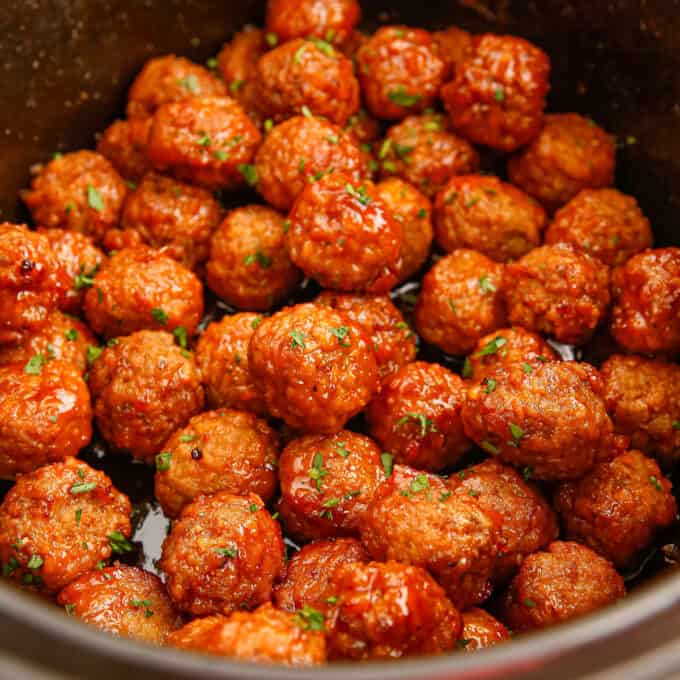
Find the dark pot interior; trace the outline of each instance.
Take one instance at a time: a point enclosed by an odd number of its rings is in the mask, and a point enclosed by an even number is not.
[[[438,0],[424,4],[379,0],[363,0],[367,27],[386,20],[433,28],[455,23],[475,33],[488,30],[523,35],[543,47],[551,56],[553,68],[550,110],[586,113],[620,139],[616,186],[636,197],[653,224],[658,245],[680,244],[680,230],[674,225],[680,201],[680,111],[680,0],[540,0]],[[30,165],[48,159],[53,152],[93,146],[95,135],[122,111],[126,89],[142,64],[151,56],[173,52],[201,61],[214,54],[235,29],[248,22],[261,23],[264,3],[247,0],[7,0],[0,11],[0,69],[4,78],[0,111],[0,220],[27,219],[16,195],[28,182]],[[613,610],[489,652],[446,659],[323,671],[315,676],[366,678],[526,678],[553,675],[555,679],[580,677],[595,669],[625,665],[624,678],[651,677],[680,658],[671,641],[680,619],[672,606],[680,600],[680,574],[665,574]],[[1,586],[0,591],[0,648],[40,666],[56,668],[83,678],[121,678],[125,673],[148,678],[293,678],[292,672],[275,669],[245,668],[237,664],[197,658],[108,638]],[[640,655],[654,649],[651,662]]]

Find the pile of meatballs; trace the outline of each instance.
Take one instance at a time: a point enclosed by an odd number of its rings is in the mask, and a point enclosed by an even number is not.
[[[31,185],[21,194],[34,225],[0,225],[0,476],[16,481],[0,506],[0,561],[5,579],[57,602],[71,615],[117,635],[249,661],[303,665],[477,650],[591,612],[625,597],[624,577],[678,512],[667,474],[680,451],[680,252],[676,247],[654,249],[651,227],[634,198],[614,190],[615,142],[598,124],[576,113],[545,114],[551,62],[543,50],[519,37],[385,25],[370,36],[356,29],[362,15],[356,0],[269,0],[265,29],[245,28],[204,66],[174,55],[150,59],[130,88],[125,117],[101,133],[96,149],[64,153],[35,168]],[[131,551],[131,504],[105,473],[77,458],[95,429],[111,456],[126,455],[155,468],[155,499],[171,522],[156,575],[118,561]],[[596,337],[610,348],[601,366],[562,359],[560,343],[586,347]],[[389,294],[404,281],[420,282],[415,308],[404,316]],[[202,324],[207,290],[230,312]],[[480,153],[502,161],[504,179],[484,173]],[[439,363],[416,360],[434,346],[443,358]],[[283,536],[303,547],[286,557]]]

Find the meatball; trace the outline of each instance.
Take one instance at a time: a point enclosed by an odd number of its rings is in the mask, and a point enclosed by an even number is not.
[[[82,307],[87,289],[91,286],[95,276],[106,259],[104,253],[95,245],[92,238],[78,232],[59,229],[38,229],[38,232],[46,236],[67,281],[68,290],[60,307],[66,312],[79,313]]]
[[[315,279],[324,287],[336,290],[380,293],[388,291],[397,281],[396,269],[403,243],[403,229],[382,201],[374,185],[368,181],[359,186],[353,184],[350,177],[341,173],[327,175],[317,182],[309,184],[298,197],[290,214],[290,227],[286,235],[286,246],[292,261],[308,276]]]
[[[531,474],[540,480],[575,479],[584,475],[598,462],[612,458],[626,444],[620,437],[616,437],[602,397],[602,383],[594,368],[589,365],[569,361],[541,363],[527,367],[521,362],[495,372],[493,385],[476,384],[470,388],[461,413],[466,434],[486,452],[512,465],[531,468]]]
[[[210,237],[221,219],[221,207],[209,191],[151,173],[146,175],[136,190],[129,195],[125,203],[122,218],[122,228],[133,229],[139,233],[144,243],[154,248],[163,248],[165,254],[180,262],[189,269],[193,269],[204,262],[208,255]]]
[[[438,55],[444,62],[446,66],[448,75],[453,75],[458,65],[459,64],[472,56],[474,52],[473,39],[472,35],[466,31],[455,26],[449,26],[447,29],[433,32],[432,36]]]
[[[612,355],[601,367],[605,402],[616,432],[629,437],[632,447],[657,457],[668,467],[680,457],[680,390],[680,366],[659,360],[651,360],[635,356]]]
[[[25,364],[37,355],[41,358],[37,361],[43,362],[54,359],[70,363],[82,374],[86,372],[88,366],[87,359],[89,347],[98,345],[98,341],[84,323],[74,317],[56,311],[51,313],[45,326],[37,331],[24,335],[19,345],[0,345],[0,365],[18,362]]]
[[[31,231],[24,225],[0,223],[0,345],[19,342],[23,333],[39,330],[46,325],[49,316],[63,300],[68,284],[67,277],[50,245],[49,240],[43,235]]]
[[[85,298],[84,310],[88,321],[95,332],[108,338],[129,334],[142,329],[167,329],[171,331],[183,327],[189,336],[193,335],[203,314],[203,289],[200,280],[189,270],[162,252],[145,246],[121,250],[112,255],[96,276]]]
[[[207,404],[213,408],[233,408],[252,412],[259,416],[267,415],[266,406],[260,392],[255,385],[249,369],[248,350],[250,339],[262,318],[256,314],[242,313],[224,317],[221,321],[209,324],[196,345],[196,360],[205,390]]]
[[[397,178],[391,178],[379,182],[376,186],[377,193],[395,220],[401,223],[403,231],[403,241],[399,260],[396,267],[398,282],[402,282],[410,278],[423,266],[429,255],[433,237],[433,230],[431,218],[432,207],[429,199],[409,184]]]
[[[500,549],[492,580],[496,583],[507,583],[526,556],[544,547],[558,537],[558,524],[553,510],[537,488],[523,479],[515,470],[494,460],[488,460],[451,476],[448,486],[457,493],[469,494],[476,498],[481,506],[488,511],[498,513],[503,520],[500,532]],[[533,472],[527,468],[523,474],[528,479]]]
[[[169,634],[183,624],[168,596],[164,585],[158,577],[139,568],[117,565],[88,572],[73,581],[59,593],[58,603],[66,608],[67,613],[112,634],[162,645]]]
[[[249,366],[256,386],[261,392],[271,415],[285,420],[292,428],[330,434],[339,431],[349,419],[361,411],[378,391],[378,373],[376,359],[368,341],[361,330],[340,313],[314,304],[304,304],[287,308],[262,321],[254,333],[249,346]]]
[[[357,563],[340,566],[332,576],[329,588],[336,602],[327,617],[329,656],[336,659],[341,658],[357,660],[388,659],[439,654],[453,649],[462,627],[460,614],[446,596],[443,590],[424,569],[391,561],[386,563],[372,562],[367,564]]]
[[[360,108],[358,112],[349,118],[344,129],[353,135],[356,140],[360,143],[367,143],[369,144],[378,140],[381,135],[382,130],[380,121],[369,114],[364,108]],[[368,153],[368,157],[372,158],[372,148]]]
[[[514,36],[486,34],[473,38],[472,47],[455,67],[454,79],[442,88],[441,95],[455,130],[468,140],[505,152],[513,151],[531,141],[541,130],[546,99],[549,88],[550,60],[542,50],[524,39]]]
[[[252,612],[236,612],[227,617],[216,615],[195,620],[169,636],[167,644],[183,649],[228,657],[253,663],[284,665],[298,667],[322,665],[326,660],[326,645],[324,636],[317,626],[312,627],[301,615],[278,611],[269,602]]]
[[[151,168],[151,164],[146,154],[146,149],[152,117],[125,120],[117,120],[104,131],[97,144],[97,152],[108,159],[121,176],[132,182],[140,180]]]
[[[99,153],[84,150],[66,154],[55,158],[41,169],[32,181],[31,188],[22,192],[21,196],[30,211],[35,223],[44,227],[66,229],[80,232],[92,237],[96,241],[100,241],[108,229],[116,227],[119,223],[122,207],[127,191],[126,184],[110,162]]]
[[[283,575],[283,544],[280,527],[263,506],[261,499],[255,494],[239,496],[223,491],[209,496],[200,496],[184,508],[164,542],[160,567],[165,573],[170,596],[181,610],[194,616],[203,616],[216,613],[229,614],[239,609],[252,609],[270,600],[274,582]]]
[[[625,596],[625,589],[623,580],[610,563],[586,547],[577,543],[556,541],[550,544],[545,551],[528,556],[521,565],[518,573],[504,597],[501,619],[515,632],[519,632],[546,627],[595,611]]]
[[[380,448],[368,437],[344,430],[334,435],[310,435],[294,440],[284,449],[279,462],[279,476],[281,487],[281,496],[278,507],[286,534],[301,542],[340,535],[357,535],[364,515],[378,487],[385,479]]]
[[[21,476],[7,494],[0,506],[0,559],[4,575],[46,593],[55,593],[81,575],[93,569],[99,562],[108,560],[113,551],[130,551],[131,547],[127,540],[131,533],[130,515],[131,507],[128,498],[116,489],[107,475],[74,458],[67,458],[63,461],[45,466]]]
[[[560,342],[579,345],[587,342],[606,314],[610,299],[608,268],[598,260],[585,253],[578,252],[568,244],[555,244],[536,248],[506,268],[502,289],[509,321],[526,329],[551,335]]]
[[[521,191],[495,177],[473,175],[452,178],[437,197],[434,214],[435,238],[440,247],[447,252],[460,248],[471,248],[498,262],[507,262],[521,257],[540,244],[542,232],[546,224],[547,218],[545,211],[532,199]]]
[[[611,332],[618,344],[629,351],[641,353],[665,353],[671,355],[680,354],[680,248],[669,247],[653,250],[647,250],[635,256],[613,271],[612,284],[614,302],[612,312]]]
[[[447,122],[442,114],[428,114],[420,116],[409,116],[397,125],[390,128],[379,152],[382,177],[395,175],[417,187],[429,198],[433,198],[447,183],[455,175],[465,175],[477,171],[479,167],[479,156],[472,146],[466,141],[449,131]]]
[[[258,100],[257,63],[266,50],[265,36],[263,31],[249,27],[236,33],[230,42],[223,47],[217,58],[217,67],[224,81],[228,85],[229,94],[239,102],[251,119],[259,123],[262,117]]]
[[[446,65],[437,55],[437,50],[429,33],[422,29],[403,26],[383,26],[357,51],[358,75],[368,109],[379,119],[401,119],[411,113],[417,113],[432,105],[437,97],[445,77]]]
[[[207,266],[207,284],[215,293],[229,304],[237,308],[264,311],[280,303],[291,294],[302,279],[302,274],[292,263],[284,247],[285,231],[288,225],[283,216],[269,207],[257,205],[247,205],[231,211],[213,234]]]
[[[323,610],[329,602],[335,598],[329,589],[330,580],[337,568],[345,564],[368,561],[368,556],[361,544],[354,538],[340,538],[328,540],[319,540],[305,546],[288,561],[285,579],[274,589],[274,602],[278,608],[292,612],[309,607]]]
[[[126,111],[128,118],[147,118],[163,105],[196,96],[221,96],[227,93],[224,84],[205,68],[184,58],[171,55],[149,59],[129,89]]]
[[[179,179],[211,189],[223,188],[232,189],[248,184],[253,185],[258,182],[255,169],[251,162],[261,141],[261,135],[239,104],[228,97],[193,97],[184,100],[163,105],[154,116],[150,132],[147,153],[156,169],[173,175]]]
[[[19,474],[30,472],[43,465],[77,455],[81,448],[89,444],[92,434],[91,420],[92,414],[88,389],[77,368],[70,363],[58,360],[50,361],[45,354],[34,354],[26,362],[8,364],[0,367],[0,478],[13,478]]]
[[[270,500],[276,489],[276,471],[278,452],[278,437],[266,422],[249,413],[229,410],[222,410],[203,413],[193,418],[186,427],[175,432],[163,447],[163,451],[156,456],[155,494],[166,516],[175,518],[183,507],[200,495],[223,491],[238,495],[255,493],[266,502]]]
[[[267,4],[266,29],[275,35],[280,43],[303,37],[321,38],[330,43],[341,45],[350,37],[361,18],[361,9],[358,0],[269,0]]]
[[[649,222],[640,209],[635,198],[623,194],[615,189],[585,189],[577,194],[571,201],[557,212],[545,235],[546,243],[551,244],[562,242],[571,244],[575,248],[586,252],[610,266],[620,265],[637,253],[652,246],[653,238]]]
[[[367,296],[336,294],[326,291],[315,300],[318,304],[332,308],[340,312],[365,332],[371,343],[376,357],[380,380],[384,381],[399,370],[399,368],[413,361],[417,352],[415,336],[404,319],[401,313],[394,305],[388,296]]]
[[[104,439],[116,449],[128,451],[136,458],[150,462],[171,434],[202,410],[204,397],[197,368],[189,355],[174,344],[173,337],[167,332],[141,331],[132,335],[117,339],[114,345],[105,348],[91,368],[89,381],[98,428]]]
[[[460,609],[480,603],[491,593],[490,579],[499,547],[500,516],[484,509],[475,498],[469,495],[451,493],[440,477],[420,472],[408,467],[396,465],[386,483],[379,488],[361,523],[360,529],[362,542],[374,560],[393,560],[426,568],[444,588],[454,605]]]
[[[551,212],[566,204],[583,189],[606,187],[614,183],[615,149],[614,140],[591,120],[574,113],[546,115],[544,128],[527,147],[508,161],[509,180],[538,200]]]
[[[525,365],[525,370],[529,370],[538,362],[544,363],[548,361],[558,360],[558,356],[551,346],[539,335],[519,327],[500,329],[480,339],[472,352],[466,360],[463,372],[463,376],[479,382],[485,381],[485,389],[491,390],[495,388],[494,374],[499,370],[522,361]]]
[[[442,366],[418,361],[404,366],[385,383],[380,393],[370,404],[368,414],[371,434],[385,450],[391,453],[397,463],[432,472],[438,472],[455,463],[472,447],[464,433],[460,414],[465,395],[464,383],[459,377]]]
[[[415,321],[418,332],[426,342],[437,346],[447,353],[461,355],[469,353],[481,337],[505,324],[505,312],[499,291],[503,281],[503,266],[472,250],[460,249],[440,259],[423,278],[420,296],[415,311]]]
[[[461,636],[457,641],[457,648],[470,652],[489,647],[510,640],[510,632],[503,624],[483,609],[477,608],[471,608],[462,614],[462,631]]]
[[[671,483],[665,478],[656,462],[638,451],[632,450],[623,453],[611,461],[598,464],[586,476],[575,482],[565,482],[557,489],[555,505],[569,537],[587,545],[620,568],[633,566],[638,556],[653,540],[658,530],[674,522],[677,510],[676,503],[671,491]]]
[[[358,111],[360,106],[359,85],[355,77],[352,62],[332,47],[330,43],[317,39],[311,40],[297,39],[286,43],[262,56],[257,67],[259,104],[264,114],[276,121],[281,121],[303,112],[324,117],[340,126],[344,126],[350,117]]]
[[[341,172],[349,176],[353,183],[360,183],[368,173],[361,151],[353,135],[327,121],[317,117],[296,116],[275,127],[265,138],[255,157],[255,165],[259,181],[256,187],[266,201],[279,211],[288,212],[298,196],[307,185],[325,175],[334,172]]]

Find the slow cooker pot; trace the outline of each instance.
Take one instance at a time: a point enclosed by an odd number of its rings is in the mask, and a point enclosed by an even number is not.
[[[0,583],[0,678],[136,678],[172,680],[203,678],[277,680],[312,677],[322,680],[438,680],[517,679],[626,678],[670,677],[680,670],[680,574],[659,550],[624,602],[594,615],[472,655],[465,654],[387,664],[339,665],[313,671],[266,668],[154,648],[111,637],[66,617],[61,611]],[[549,52],[553,66],[550,110],[585,112],[619,138],[617,187],[636,196],[652,223],[658,245],[680,245],[680,227],[675,225],[680,203],[680,0],[436,0],[423,4],[393,0],[364,0],[365,24],[370,27],[389,20],[432,28],[454,23],[474,32],[491,31],[523,35]],[[30,165],[46,160],[54,152],[93,146],[95,132],[103,129],[122,109],[126,90],[142,63],[152,56],[172,52],[202,61],[215,53],[232,32],[247,22],[262,23],[264,3],[250,0],[5,0],[0,9],[0,220],[22,221],[26,216],[16,196],[28,181]],[[676,537],[671,533],[667,552],[671,555]]]

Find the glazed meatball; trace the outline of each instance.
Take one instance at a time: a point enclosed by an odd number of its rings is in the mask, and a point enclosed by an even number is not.
[[[336,294],[326,291],[316,299],[317,303],[337,310],[364,331],[370,340],[376,357],[380,380],[384,381],[398,371],[400,367],[412,362],[415,358],[417,350],[414,335],[400,312],[394,305],[388,296],[368,296]]]
[[[359,143],[369,143],[377,141],[381,135],[381,123],[367,112],[364,108],[360,108],[358,112],[349,118],[344,130],[352,134]],[[372,158],[372,152],[370,152],[368,157]]]
[[[88,572],[72,582],[58,594],[58,603],[66,608],[67,613],[112,634],[144,641],[160,645],[164,643],[169,633],[179,628],[183,622],[168,597],[164,584],[157,576],[136,567],[117,565]]]
[[[294,429],[331,434],[340,430],[348,420],[362,410],[378,390],[378,375],[376,359],[368,341],[361,330],[340,313],[314,304],[302,304],[279,312],[261,323],[256,330],[249,345],[249,366],[257,389],[261,391],[271,416],[282,418]]]
[[[166,516],[176,517],[183,507],[200,495],[223,491],[238,495],[255,493],[266,502],[270,500],[276,489],[276,471],[278,452],[278,437],[266,422],[249,413],[229,410],[221,410],[204,413],[193,418],[186,427],[177,431],[163,446],[163,451],[156,456],[155,494]]]
[[[225,85],[205,68],[182,57],[169,55],[148,60],[129,89],[126,113],[129,118],[147,118],[163,105],[196,96],[221,96],[226,94]]]
[[[566,205],[557,212],[545,235],[546,244],[552,244],[561,242],[570,244],[575,248],[586,252],[610,266],[621,265],[635,254],[652,246],[653,238],[649,222],[640,209],[635,198],[623,194],[615,189],[586,189],[580,192]]]
[[[453,75],[457,66],[462,62],[471,57],[474,52],[473,39],[472,35],[466,31],[455,26],[449,26],[448,28],[440,31],[436,31],[432,33],[432,38],[437,49],[438,55],[444,62],[447,68],[447,75]]]
[[[110,162],[101,154],[86,150],[65,154],[55,158],[41,169],[33,179],[30,190],[23,191],[21,196],[30,211],[35,223],[44,227],[66,229],[80,232],[92,237],[96,241],[100,241],[107,230],[118,225],[122,207],[127,191],[126,184]]]
[[[163,248],[165,254],[180,262],[189,269],[193,269],[207,260],[210,236],[217,226],[221,217],[221,207],[209,191],[151,173],[146,175],[136,190],[129,195],[125,203],[122,218],[122,228],[133,229],[139,233],[143,242],[154,248]]]
[[[610,301],[609,280],[609,270],[603,263],[591,256],[577,251],[568,244],[557,244],[543,246],[532,250],[516,262],[507,265],[503,282],[502,293],[506,303],[508,320],[512,323],[533,331],[549,334],[560,342],[579,345],[587,342],[605,315]]]
[[[469,495],[451,493],[440,477],[423,473],[408,467],[396,465],[386,483],[379,488],[361,523],[361,541],[375,560],[393,560],[426,568],[444,588],[454,605],[460,609],[480,603],[491,593],[490,579],[499,547],[500,515],[484,510],[475,498]]]
[[[228,85],[229,94],[239,102],[251,119],[259,123],[262,117],[258,100],[257,65],[260,58],[266,51],[266,46],[264,32],[247,26],[245,29],[236,33],[230,42],[223,47],[217,58],[217,67],[224,81]]]
[[[152,117],[145,118],[135,118],[128,120],[117,120],[104,131],[97,144],[97,152],[108,159],[121,176],[132,182],[140,180],[151,168],[151,164],[146,154],[146,149]]]
[[[17,475],[33,471],[43,465],[75,455],[90,442],[92,431],[91,423],[92,413],[88,389],[78,369],[70,363],[57,360],[50,361],[45,354],[35,354],[25,362],[8,364],[0,367],[0,478],[13,478]]]
[[[280,303],[291,294],[302,279],[302,274],[292,263],[284,247],[285,231],[288,225],[283,216],[269,207],[257,205],[247,205],[231,211],[213,234],[207,266],[207,284],[215,293],[229,304],[237,308],[264,311]]]
[[[461,413],[466,434],[485,451],[512,465],[531,468],[531,474],[540,480],[575,479],[584,475],[598,462],[614,457],[625,443],[613,434],[613,425],[606,411],[602,393],[601,379],[590,365],[568,361],[541,363],[529,367],[528,371],[523,363],[510,365],[503,371],[495,372],[493,390],[490,385],[476,384],[470,388]]]
[[[424,569],[391,561],[386,563],[372,562],[367,564],[357,563],[344,565],[335,570],[329,588],[338,600],[329,613],[327,638],[330,658],[360,660],[397,658],[441,654],[454,648],[462,627],[460,614],[446,596],[443,590]]]
[[[291,259],[306,275],[318,281],[323,287],[344,291],[385,293],[397,282],[396,269],[403,243],[403,229],[382,201],[374,185],[368,181],[356,186],[350,177],[341,173],[334,173],[308,185],[298,197],[290,214],[290,227],[286,235],[286,246]]]
[[[256,155],[255,164],[259,180],[257,187],[264,199],[275,208],[284,212],[289,211],[298,196],[307,185],[328,173],[341,172],[349,176],[353,183],[359,183],[369,174],[355,137],[329,122],[317,117],[296,116],[275,127],[265,138]]]
[[[403,367],[385,383],[380,393],[370,404],[368,414],[371,434],[385,450],[391,453],[397,463],[432,472],[438,472],[455,463],[472,447],[464,433],[460,414],[465,395],[465,388],[462,379],[440,365],[421,362],[414,362]]]
[[[246,184],[254,185],[258,182],[255,169],[251,162],[261,141],[261,135],[239,104],[228,97],[192,97],[184,100],[163,105],[154,116],[150,132],[147,153],[156,169],[173,175],[179,179],[211,189],[224,188],[231,189],[238,188]]]
[[[442,114],[429,114],[420,116],[409,116],[397,125],[390,128],[379,152],[381,163],[381,173],[383,177],[395,175],[417,187],[429,198],[433,198],[453,176],[474,173],[479,167],[479,155],[468,142],[449,131],[447,122]]]
[[[74,317],[55,311],[48,318],[46,325],[37,331],[24,335],[19,345],[0,345],[0,365],[18,362],[24,364],[30,361],[34,356],[40,356],[40,362],[55,359],[72,364],[82,374],[86,372],[88,366],[87,359],[89,346],[97,346],[98,342],[87,326],[82,322]]]
[[[429,199],[409,184],[397,178],[390,178],[380,182],[375,186],[378,195],[394,218],[401,223],[403,231],[403,240],[400,257],[396,267],[398,280],[402,282],[413,276],[422,266],[428,258],[433,238],[432,213],[432,207]]]
[[[278,608],[292,612],[309,607],[323,610],[334,597],[329,589],[330,580],[337,568],[345,564],[368,561],[368,555],[360,543],[351,537],[326,540],[319,540],[305,546],[288,561],[285,579],[274,589],[274,602]]]
[[[103,438],[116,449],[127,451],[136,458],[150,462],[171,434],[202,410],[204,397],[197,368],[189,355],[174,344],[173,337],[167,332],[141,331],[119,339],[114,344],[106,348],[92,366],[89,381],[98,428]]]
[[[472,48],[456,66],[453,80],[442,88],[441,95],[455,131],[470,141],[502,151],[513,151],[529,142],[540,132],[543,121],[543,113],[549,88],[550,60],[544,52],[530,42],[515,36],[486,34],[473,38]]]
[[[466,361],[463,372],[463,377],[472,379],[479,382],[485,381],[485,389],[493,390],[495,383],[493,376],[500,369],[504,369],[519,362],[524,362],[526,371],[530,369],[538,362],[544,363],[548,361],[558,360],[558,356],[551,346],[539,335],[519,327],[501,329],[481,338]]]
[[[313,628],[299,615],[278,611],[269,602],[252,612],[235,612],[228,617],[217,615],[195,620],[169,636],[167,644],[183,649],[228,657],[252,663],[284,665],[298,667],[322,665],[326,660],[326,645],[323,633],[317,627]]]
[[[541,235],[547,220],[545,211],[532,199],[521,191],[495,177],[472,175],[452,178],[437,197],[434,215],[435,235],[438,245],[447,252],[460,248],[471,248],[498,262],[506,262],[520,258],[541,243]]]
[[[614,182],[615,152],[614,140],[591,120],[574,113],[562,114],[550,114],[545,117],[545,125],[536,138],[524,149],[508,161],[508,171],[510,181],[538,200],[551,212],[566,204],[583,189],[610,186]]]
[[[279,462],[279,478],[281,486],[281,496],[278,507],[286,534],[301,542],[340,535],[357,535],[367,507],[385,476],[379,448],[370,438],[344,430],[334,435],[310,435],[294,440],[284,449]]]
[[[634,356],[613,355],[601,366],[601,375],[604,385],[604,396],[608,412],[613,420],[615,431],[630,438],[631,446],[659,458],[661,462],[668,466],[680,458],[680,393],[677,388],[680,383],[680,365]]]
[[[249,369],[248,350],[250,339],[262,318],[256,314],[242,313],[224,317],[221,321],[209,324],[196,345],[196,360],[205,390],[207,404],[213,408],[233,408],[252,412],[261,416],[267,413],[266,406],[260,392],[255,385]]]
[[[341,45],[346,42],[361,19],[361,10],[358,0],[269,0],[267,4],[266,29],[275,35],[280,43],[303,37],[321,38],[330,43]]]
[[[510,632],[503,624],[483,609],[477,608],[472,608],[462,613],[462,633],[457,642],[457,648],[470,652],[489,647],[510,640]]]
[[[0,506],[0,558],[4,575],[46,593],[55,593],[81,575],[93,569],[99,562],[108,560],[113,551],[131,550],[127,538],[131,535],[130,515],[131,507],[128,498],[116,489],[107,475],[74,458],[67,458],[62,462],[55,463],[21,476],[7,494]]]
[[[189,336],[193,335],[203,314],[203,289],[200,280],[189,270],[162,252],[145,246],[121,250],[112,255],[96,276],[85,298],[84,311],[88,321],[94,331],[108,338],[129,334],[142,329],[166,329],[170,331],[183,327]]]
[[[24,225],[1,223],[0,228],[0,345],[19,342],[23,333],[39,330],[46,325],[49,316],[63,300],[68,286],[67,277],[50,245],[49,240],[43,235],[31,231]]]
[[[352,62],[332,47],[330,43],[318,39],[312,40],[297,39],[286,43],[267,53],[259,60],[257,68],[259,104],[264,114],[275,121],[281,121],[303,112],[324,117],[340,126],[344,126],[350,117],[358,111],[360,105],[359,85],[355,77]]]
[[[425,30],[403,26],[386,26],[380,28],[357,52],[358,75],[368,109],[379,119],[401,119],[411,113],[418,113],[434,103],[445,77],[446,65],[437,55],[437,51],[430,34]]]
[[[164,542],[160,567],[164,571],[170,596],[181,610],[194,616],[203,616],[216,613],[229,614],[239,609],[252,609],[270,600],[273,584],[283,573],[283,544],[280,527],[263,506],[261,499],[255,494],[239,496],[223,491],[209,496],[200,496],[184,508]]]
[[[95,245],[92,238],[78,232],[60,229],[43,229],[39,228],[37,232],[46,236],[66,278],[68,288],[60,308],[67,312],[74,313],[80,313],[87,289],[91,286],[95,276],[106,259],[104,253]]]
[[[494,460],[488,460],[451,476],[448,486],[457,493],[469,494],[476,498],[481,506],[488,511],[498,513],[503,520],[500,532],[500,549],[493,576],[494,583],[506,583],[516,571],[524,557],[544,547],[558,537],[558,524],[553,510],[537,488],[523,479],[515,470]],[[524,473],[527,480],[533,472],[527,468]]]
[[[440,259],[424,277],[420,295],[415,311],[415,321],[418,332],[426,342],[437,346],[447,353],[461,355],[469,353],[481,337],[505,324],[505,312],[500,294],[503,278],[503,266],[473,250],[459,249]]]
[[[623,580],[610,563],[586,547],[577,543],[556,541],[550,544],[545,551],[528,556],[521,565],[518,573],[504,597],[501,619],[515,632],[519,632],[546,627],[595,611],[625,596],[625,589]]]
[[[575,482],[564,482],[558,489],[555,500],[556,508],[569,537],[587,545],[620,568],[629,567],[635,563],[636,558],[653,540],[658,530],[674,522],[677,510],[676,503],[671,491],[671,483],[665,478],[656,462],[638,451],[632,450],[617,456],[614,460],[596,465],[586,476]]]
[[[680,248],[670,247],[646,251],[634,256],[625,264],[613,270],[612,285],[614,302],[612,312],[611,332],[618,344],[629,351],[641,353],[665,353],[671,355],[680,353]]]

